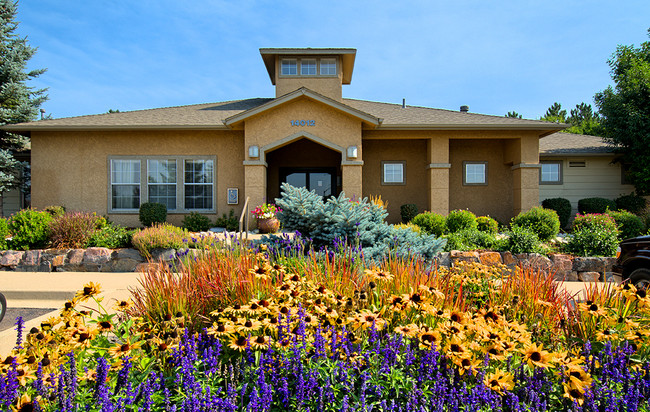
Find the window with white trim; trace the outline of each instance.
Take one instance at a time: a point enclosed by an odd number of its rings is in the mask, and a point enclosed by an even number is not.
[[[320,75],[336,75],[336,59],[320,59]]]
[[[283,59],[281,62],[281,74],[284,75],[297,75],[298,71],[297,70],[297,60],[295,59]]]
[[[382,169],[382,178],[381,183],[384,185],[405,185],[405,161],[381,161]]]
[[[140,181],[141,165],[140,160],[130,159],[113,159],[111,162],[111,169],[110,173],[111,179],[111,207],[115,210],[129,210],[138,209],[140,205]]]
[[[168,210],[175,210],[177,207],[176,197],[177,187],[176,159],[148,159],[147,164],[148,188],[148,201],[165,204]]]
[[[214,165],[212,160],[185,160],[185,208],[194,210],[201,209],[213,209],[213,185]]]
[[[138,210],[141,204],[145,202],[153,202],[165,204],[168,210],[177,213],[185,213],[191,211],[215,211],[215,184],[216,180],[215,171],[216,158],[203,156],[117,156],[109,160],[109,192],[110,200],[109,204],[110,212],[125,212],[132,213]]]
[[[301,62],[301,75],[308,75],[312,76],[317,74],[316,66],[317,67],[316,59],[302,59]]]
[[[540,184],[562,184],[562,161],[542,161],[540,165]]]
[[[463,163],[464,168],[463,177],[463,185],[487,185],[487,162],[471,162],[467,161]]]

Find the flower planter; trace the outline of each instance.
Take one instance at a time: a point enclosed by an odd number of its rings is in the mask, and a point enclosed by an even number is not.
[[[265,234],[278,232],[280,225],[280,221],[276,218],[268,218],[266,219],[258,219],[257,222],[259,232]]]

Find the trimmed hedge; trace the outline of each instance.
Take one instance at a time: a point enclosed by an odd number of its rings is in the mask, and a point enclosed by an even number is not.
[[[542,207],[546,209],[550,209],[555,210],[558,216],[560,223],[560,228],[563,229],[567,228],[569,220],[571,217],[572,208],[571,204],[569,200],[564,198],[550,198],[542,201]]]
[[[413,204],[405,204],[400,206],[400,211],[401,216],[403,224],[404,223],[408,223],[418,214],[418,210],[417,205]]]
[[[434,235],[439,238],[445,231],[446,227],[446,221],[445,217],[439,214],[431,212],[425,212],[415,216],[410,223],[411,223],[419,227],[428,234]]]
[[[554,210],[541,207],[535,207],[526,212],[522,212],[512,220],[512,226],[524,227],[533,231],[539,238],[543,242],[548,241],[555,237],[559,233],[560,223],[558,215]]]
[[[469,229],[477,229],[477,220],[476,215],[468,210],[454,210],[449,213],[446,220],[447,229],[448,233],[454,233],[462,230]]]
[[[645,198],[633,193],[628,195],[623,195],[615,199],[617,210],[625,210],[634,214],[638,215],[643,212],[646,208],[647,202]]]
[[[624,211],[611,211],[607,214],[614,219],[619,232],[619,240],[631,238],[638,236],[644,233],[645,229],[645,222],[638,216],[628,211],[622,210]]]
[[[597,197],[590,198],[586,198],[578,200],[578,210],[580,214],[600,214],[605,213],[609,210],[617,210],[616,202],[613,200]]]
[[[142,224],[146,227],[150,227],[155,224],[160,224],[165,223],[167,216],[167,209],[165,205],[160,203],[150,202],[142,203],[139,210],[139,219]]]

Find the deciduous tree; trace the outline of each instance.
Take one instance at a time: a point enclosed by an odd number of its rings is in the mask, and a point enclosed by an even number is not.
[[[600,111],[606,140],[617,147],[622,156],[621,161],[629,166],[627,178],[634,184],[638,194],[650,194],[650,42],[646,41],[638,47],[623,45],[619,45],[613,55],[608,61],[614,86],[610,86],[595,95],[595,101]]]

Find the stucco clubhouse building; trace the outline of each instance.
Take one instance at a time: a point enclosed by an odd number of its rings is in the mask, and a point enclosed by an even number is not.
[[[465,209],[506,222],[513,216],[540,203],[540,138],[561,130],[566,126],[542,121],[473,114],[463,109],[454,111],[342,98],[342,86],[351,83],[356,49],[263,49],[259,51],[276,91],[276,98],[261,98],[38,121],[8,126],[4,129],[31,136],[32,207],[63,205],[69,210],[94,211],[124,225],[137,226],[139,204],[150,201],[167,204],[170,222],[177,223],[192,210],[214,217],[233,209],[239,213],[247,196],[253,206],[280,196],[280,184],[286,181],[327,196],[343,192],[350,197],[380,195],[389,205],[389,221],[400,221],[399,207],[406,203],[415,203],[420,211],[429,210],[445,214],[454,209]]]

